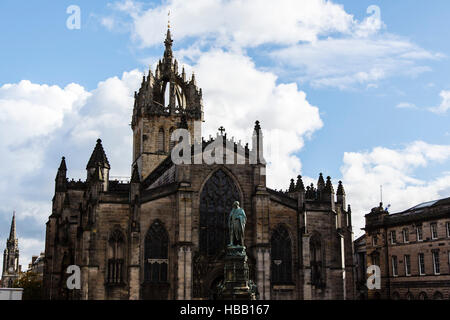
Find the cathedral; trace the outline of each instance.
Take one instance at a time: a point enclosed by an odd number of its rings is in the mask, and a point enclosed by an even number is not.
[[[136,93],[131,123],[133,134],[133,156],[130,168],[131,178],[128,182],[110,181],[111,164],[99,138],[86,167],[86,181],[67,179],[67,164],[64,156],[56,175],[52,211],[46,226],[44,286],[47,299],[79,299],[83,300],[126,299],[170,299],[201,300],[217,298],[217,288],[224,278],[224,252],[229,240],[227,220],[234,202],[238,201],[246,213],[245,242],[248,257],[249,277],[256,284],[259,300],[303,299],[307,300],[354,299],[351,209],[347,206],[343,186],[340,181],[335,193],[330,177],[325,178],[320,174],[317,185],[304,186],[301,175],[291,181],[287,191],[277,191],[266,186],[266,166],[262,147],[263,137],[262,125],[256,120],[253,132],[252,145],[242,145],[229,138],[221,127],[215,138],[201,139],[201,127],[197,124],[204,121],[202,90],[198,87],[194,76],[187,78],[183,67],[180,73],[177,60],[173,56],[170,28],[166,35],[164,56],[158,63],[154,74],[150,70]],[[66,284],[69,275],[66,271],[71,264],[80,267],[80,289],[69,290]],[[206,162],[202,155],[219,141],[225,152],[210,152],[217,160],[226,157],[226,161]],[[174,150],[184,142],[190,147],[180,150],[185,162],[173,161]],[[181,139],[173,139],[173,132],[183,129],[189,134]]]
[[[7,242],[6,249],[4,250],[3,261],[3,265],[1,283],[1,287],[6,288],[13,288],[14,283],[18,278],[21,271],[21,267],[19,264],[19,253],[18,240],[16,232],[15,212],[12,219],[9,238],[8,237]]]

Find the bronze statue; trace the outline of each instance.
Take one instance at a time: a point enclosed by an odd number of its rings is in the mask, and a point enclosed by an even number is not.
[[[243,209],[239,207],[239,202],[235,201],[233,204],[233,208],[230,213],[228,222],[230,238],[230,246],[244,246],[244,233],[246,221],[246,215]]]

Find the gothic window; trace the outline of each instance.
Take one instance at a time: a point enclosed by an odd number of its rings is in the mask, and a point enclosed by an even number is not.
[[[168,266],[168,247],[169,239],[168,234],[160,220],[156,220],[151,226],[147,233],[145,240],[145,254],[144,252],[145,260],[144,277],[146,282],[159,283],[163,283],[167,282]]]
[[[426,293],[425,292],[421,292],[419,295],[419,300],[427,300],[428,298]]]
[[[158,133],[157,146],[157,150],[160,152],[164,152],[165,150],[165,136],[164,129],[162,128],[160,128]]]
[[[436,291],[433,296],[433,300],[443,300],[443,296],[441,292],[437,291]]]
[[[324,282],[322,269],[323,267],[323,256],[321,239],[320,235],[316,233],[316,234],[312,235],[310,239],[310,255],[311,277],[311,283],[316,286],[322,286]]]
[[[232,179],[222,170],[218,170],[207,181],[202,190],[200,198],[200,240],[199,247],[200,253],[209,256],[213,256],[221,252],[229,241],[227,224],[228,216],[231,210],[234,201],[240,201],[239,191]]]
[[[392,300],[400,300],[400,294],[398,292],[394,292],[392,295]]]
[[[407,292],[406,296],[406,300],[414,300],[414,297],[412,293],[411,292]]]
[[[271,238],[271,279],[272,283],[288,283],[292,282],[292,246],[290,237],[288,231],[282,226],[278,226],[274,231]]]
[[[123,283],[123,277],[124,255],[124,238],[123,234],[119,230],[115,230],[111,235],[109,239],[108,246],[108,254],[107,277],[107,282],[111,284],[118,284]]]

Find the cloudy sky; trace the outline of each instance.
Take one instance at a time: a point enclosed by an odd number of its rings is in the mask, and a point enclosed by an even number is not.
[[[204,136],[215,133],[222,124],[231,136],[248,142],[255,120],[260,120],[264,131],[268,164],[268,186],[287,189],[290,179],[301,173],[307,182],[316,181],[320,171],[331,176],[334,183],[342,179],[353,210],[356,237],[361,234],[364,214],[380,202],[380,185],[383,185],[383,202],[391,205],[391,212],[403,210],[421,202],[450,196],[450,79],[450,42],[446,41],[450,27],[448,0],[421,1],[413,0],[334,0],[219,0],[123,1],[53,0],[31,1],[1,0],[0,6],[0,154],[0,249],[4,248],[13,209],[16,213],[22,265],[26,268],[32,256],[44,250],[45,223],[50,212],[56,172],[61,156],[66,156],[70,179],[85,179],[85,166],[98,137],[102,139],[112,167],[112,176],[129,176],[132,150],[130,122],[133,103],[133,92],[138,89],[142,78],[162,55],[169,10],[176,58],[190,72],[195,71],[198,85],[203,89],[205,111]],[[80,7],[80,29],[68,29],[66,21],[73,22],[67,10],[73,3]]]

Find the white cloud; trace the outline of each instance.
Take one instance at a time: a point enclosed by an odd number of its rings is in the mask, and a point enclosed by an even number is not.
[[[395,107],[402,109],[416,109],[417,107],[416,105],[411,103],[406,102],[402,102],[396,105],[398,106]]]
[[[215,135],[219,126],[224,126],[227,130],[229,136],[233,135],[238,139],[246,139],[249,143],[255,120],[260,120],[264,135],[266,159],[269,163],[268,168],[268,186],[277,188],[285,187],[291,177],[295,177],[300,173],[301,165],[300,160],[293,155],[303,147],[305,138],[323,126],[318,108],[310,105],[306,99],[306,94],[298,89],[296,83],[284,84],[276,84],[277,77],[271,73],[258,70],[250,58],[241,55],[220,50],[214,50],[202,55],[194,67],[199,86],[203,89],[204,97],[205,115],[204,136]]]
[[[44,252],[45,248],[45,241],[32,238],[19,237],[19,252],[20,250],[19,262],[22,266],[22,271],[28,270],[28,266],[32,259],[32,256],[39,256],[41,252]]]
[[[271,0],[228,1],[218,0],[211,1],[199,0],[188,1],[172,0],[146,10],[133,1],[128,0],[116,3],[115,8],[127,14],[133,26],[130,30],[133,39],[142,47],[149,47],[161,44],[161,38],[165,31],[167,19],[167,11],[171,12],[172,35],[175,41],[188,40],[189,46],[178,51],[184,56],[198,59],[204,51],[212,47],[243,53],[245,49],[263,45],[273,45],[283,47],[277,50],[272,46],[262,48],[272,60],[266,67],[275,68],[283,66],[276,71],[301,81],[306,81],[317,87],[336,87],[342,89],[349,89],[360,85],[364,88],[376,88],[378,82],[393,76],[405,76],[412,77],[431,70],[428,66],[420,64],[420,61],[439,59],[444,55],[425,50],[405,39],[381,31],[386,27],[381,19],[380,8],[376,6],[370,6],[367,10],[367,15],[361,22],[345,11],[343,6],[330,1],[318,0],[303,1],[291,0],[282,0],[275,2]]]
[[[415,177],[418,168],[425,168],[433,164],[446,164],[450,159],[450,145],[436,145],[428,144],[422,141],[416,141],[406,146],[402,149],[393,149],[378,147],[366,152],[345,152],[341,169],[344,185],[351,204],[354,218],[355,234],[362,233],[359,229],[364,226],[364,214],[369,213],[371,208],[377,206],[380,200],[380,186],[383,186],[383,201],[385,205],[391,204],[390,212],[395,212],[404,210],[422,202],[438,199],[450,196],[450,172],[442,172],[438,178],[426,180]]]
[[[269,53],[272,58],[278,61],[283,68],[290,74],[301,75],[298,80],[308,81],[315,87],[336,87],[342,89],[348,89],[358,85],[376,82],[394,76],[416,76],[421,73],[430,71],[430,67],[417,65],[418,60],[427,59],[440,59],[440,55],[431,53],[406,40],[390,35],[385,35],[366,38],[349,37],[336,39],[330,38],[310,43],[299,44],[280,49]]]
[[[127,0],[116,4],[116,8],[127,13],[132,17],[134,24],[132,35],[144,46],[151,46],[160,44],[159,38],[164,34],[167,23],[167,14],[170,9],[171,15],[170,20],[173,27],[175,40],[190,37],[197,37],[214,39],[215,44],[245,47],[253,47],[265,43],[292,44],[302,41],[315,41],[320,36],[335,32],[350,33],[357,23],[351,15],[347,14],[341,5],[334,4],[330,1],[318,0],[303,1],[291,0],[281,0],[276,2],[269,0],[252,0],[244,1],[232,0],[228,1],[218,0],[195,0],[189,1],[175,0],[169,1],[160,6],[144,10],[138,7],[135,2]]]
[[[115,20],[111,17],[103,17],[102,19],[101,17],[100,23],[104,26],[109,30],[112,31],[115,25]]]
[[[429,108],[429,110],[437,114],[443,114],[447,112],[450,108],[450,91],[444,90],[442,92],[441,90],[440,96],[442,100],[440,105],[436,107]]]

